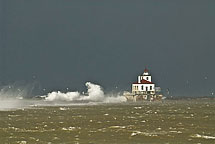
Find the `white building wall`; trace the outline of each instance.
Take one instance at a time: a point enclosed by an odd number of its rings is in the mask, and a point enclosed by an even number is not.
[[[151,82],[152,81],[151,76],[143,76],[143,79]]]
[[[138,76],[138,83],[140,83],[142,79],[142,76]]]
[[[151,82],[152,80],[151,76],[138,76],[138,83],[142,82],[141,81],[142,79],[143,81],[143,79]]]
[[[132,93],[134,91],[138,91],[143,92],[141,91],[146,91],[147,88],[147,91],[155,91],[155,84],[132,84]],[[151,85],[152,89],[150,89],[150,87]],[[142,88],[143,85],[143,90]]]
[[[138,87],[140,87],[139,91],[147,91],[145,90],[150,91],[155,91],[155,84],[140,84],[140,86]],[[152,89],[150,89],[151,86]],[[143,85],[143,90],[142,88]]]
[[[149,72],[144,72],[143,75],[149,75]]]

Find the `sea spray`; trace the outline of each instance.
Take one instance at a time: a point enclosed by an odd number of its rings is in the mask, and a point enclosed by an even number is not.
[[[54,92],[48,93],[48,94],[45,99],[45,100],[50,101],[84,101],[103,102],[108,103],[125,102],[126,100],[126,98],[122,96],[117,95],[115,96],[111,96],[107,94],[105,95],[103,90],[101,86],[96,84],[94,84],[90,82],[86,82],[87,91],[87,95],[83,95],[79,93],[81,92],[75,91],[77,92],[71,92],[63,93],[59,91],[58,92]]]
[[[105,97],[104,93],[101,87],[101,86],[88,82],[86,82],[85,86],[86,84],[88,91],[87,89],[88,96],[83,96],[82,95],[81,100],[98,101],[103,101]]]
[[[40,89],[40,85],[39,82],[36,81],[28,83],[27,82],[17,81],[19,82],[15,82],[11,84],[0,86],[0,100],[17,99],[21,99],[30,98],[34,97],[34,96],[39,94]]]
[[[45,99],[45,100],[50,101],[60,101],[58,100],[63,101],[70,101],[79,100],[80,98],[80,93],[78,92],[71,92],[63,93],[59,91],[57,92],[54,91],[54,92],[49,93]]]
[[[34,103],[32,99],[30,98],[34,97],[36,91],[38,90],[39,84],[38,82],[32,82],[30,83],[22,82],[19,81],[14,83],[6,85],[1,85],[0,88],[0,111],[3,110],[8,110],[12,109],[23,108],[27,107],[33,103]]]
[[[24,108],[42,106],[46,106],[67,105],[80,105],[104,103],[116,103],[125,102],[126,100],[127,99],[123,96],[118,95],[120,94],[105,94],[101,86],[90,82],[88,82],[85,84],[87,88],[87,93],[85,94],[81,94],[83,93],[77,91],[64,93],[59,91],[54,91],[44,96],[39,96],[33,97],[32,94],[32,89],[35,88],[28,85],[24,86],[18,85],[13,85],[3,86],[0,90],[0,111],[3,110],[7,110],[20,108]]]

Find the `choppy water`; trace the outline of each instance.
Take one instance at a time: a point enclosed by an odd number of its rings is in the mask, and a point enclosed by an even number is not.
[[[156,102],[112,104],[71,105],[63,106],[33,106],[29,108],[23,108],[11,110],[0,110],[0,143],[24,144],[33,143],[41,144],[46,143],[50,144],[59,143],[65,144],[76,143],[103,144],[107,143],[109,144],[120,143],[124,144],[128,143],[135,144],[141,143],[154,144],[158,143],[161,144],[193,144],[191,143],[208,144],[215,143],[215,100],[170,100],[172,101]]]

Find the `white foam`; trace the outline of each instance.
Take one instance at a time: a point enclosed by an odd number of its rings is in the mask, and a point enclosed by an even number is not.
[[[159,135],[157,134],[161,134],[163,133],[150,133],[138,131],[135,131],[131,133],[131,137],[138,135],[141,135],[149,137],[156,137]]]
[[[102,91],[102,87],[100,85],[94,84],[90,82],[88,82],[85,84],[87,88],[87,95],[83,95],[79,92],[71,92],[63,93],[59,91],[58,92],[54,92],[48,93],[45,99],[47,101],[59,101],[57,100],[64,101],[90,101],[99,102],[110,103],[121,102],[125,102],[126,100],[127,99],[123,96],[113,96],[105,95],[103,89]]]
[[[213,136],[209,136],[197,134],[190,136],[193,138],[197,138],[210,139],[215,139],[215,137]]]
[[[115,129],[123,129],[127,127],[123,126],[111,126],[108,128]]]
[[[87,88],[87,94],[85,95],[80,92],[77,91],[64,93],[59,91],[54,91],[43,96],[39,97],[46,100],[34,99],[24,99],[28,97],[32,88],[31,87],[5,86],[1,88],[0,89],[0,111],[10,110],[17,109],[22,109],[31,107],[48,106],[60,106],[81,105],[93,105],[103,103],[116,103],[125,102],[126,98],[117,94],[115,95],[105,94],[101,86],[93,83],[88,82],[85,84]],[[60,110],[67,110],[62,107]]]
[[[78,92],[71,92],[63,93],[59,91],[57,92],[53,92],[49,93],[45,99],[48,101],[59,101],[57,100],[65,101],[69,101],[78,100],[80,96],[80,93]]]

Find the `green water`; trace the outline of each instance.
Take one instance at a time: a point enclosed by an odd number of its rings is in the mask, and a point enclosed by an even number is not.
[[[5,144],[24,144],[28,143],[47,144],[74,144],[115,144],[139,144],[145,143],[148,144],[188,144],[195,143],[208,144],[215,143],[215,100],[171,100],[173,101],[136,103],[110,104],[104,104],[60,106],[39,106],[22,109],[6,110],[0,110],[0,143]]]

